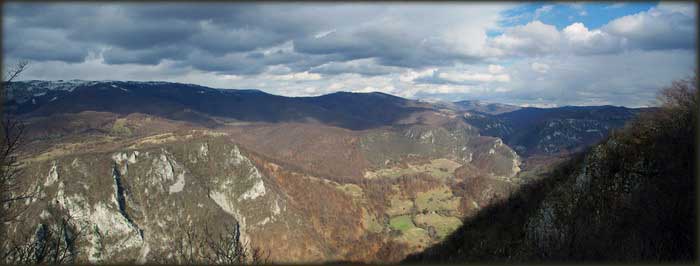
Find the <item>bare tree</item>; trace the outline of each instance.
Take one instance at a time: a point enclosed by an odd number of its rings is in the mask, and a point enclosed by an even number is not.
[[[26,199],[31,196],[24,191],[24,185],[19,178],[20,171],[19,164],[17,160],[17,155],[20,148],[24,128],[21,122],[17,121],[5,116],[2,107],[5,97],[7,87],[28,67],[28,61],[20,61],[17,65],[7,71],[0,93],[0,254],[6,254],[10,248],[4,240],[8,239],[5,228],[7,224],[15,220],[24,209],[23,205],[17,203],[21,200]]]
[[[25,60],[21,60],[23,61],[20,61],[14,66],[6,71],[5,79],[4,84],[7,84],[11,82],[23,72],[28,67],[29,63],[29,61]]]
[[[21,138],[23,131],[23,127],[20,122],[5,117],[4,111],[2,107],[7,89],[11,82],[21,74],[28,66],[28,61],[20,61],[14,67],[7,71],[6,75],[7,79],[3,81],[0,96],[0,123],[2,130],[0,130],[0,192],[0,204],[3,206],[0,209],[0,222],[7,222],[7,217],[5,211],[7,203],[18,200],[24,199],[25,197],[17,194],[19,186],[16,179],[18,173],[16,155],[18,151]]]
[[[173,238],[170,244],[166,246],[170,248],[164,251],[168,254],[156,259],[155,263],[177,264],[264,264],[269,262],[269,252],[265,252],[259,248],[253,247],[248,243],[241,240],[241,233],[239,223],[225,224],[220,231],[208,226],[201,230],[190,224],[182,224],[176,225],[181,233]]]
[[[678,80],[673,81],[671,85],[662,89],[657,98],[665,108],[682,108],[691,109],[698,104],[697,86],[698,82],[698,77],[696,73],[693,76]],[[696,111],[695,109],[690,111]]]
[[[0,123],[0,128],[2,131],[2,139],[0,139],[0,204],[2,204],[2,208],[0,208],[0,223],[5,223],[13,221],[22,210],[22,206],[16,206],[17,201],[23,200],[32,196],[23,190],[24,187],[22,182],[18,178],[21,171],[19,167],[20,165],[17,159],[17,153],[20,147],[21,139],[24,131],[24,127],[20,122],[10,119],[6,119]]]
[[[12,82],[23,72],[27,69],[29,65],[29,61],[23,60],[18,62],[12,67],[7,70],[4,75],[2,85],[0,88],[0,113],[4,116],[4,109],[2,108],[4,103],[7,91],[8,86],[11,86]]]
[[[251,248],[250,244],[241,240],[241,235],[239,223],[225,225],[220,231],[214,230],[209,227],[205,227],[201,233],[193,225],[187,225],[181,226],[183,233],[179,236],[174,238],[170,245],[170,249],[165,251],[171,253],[169,257],[160,258],[157,262],[171,264],[264,264],[268,262],[270,254],[256,247]]]
[[[232,225],[225,225],[222,233],[214,234],[207,228],[205,228],[205,244],[207,251],[205,254],[204,261],[213,264],[257,264],[266,263],[269,255],[257,248],[250,248],[249,243],[241,241],[240,225],[237,222]]]
[[[227,264],[243,264],[246,260],[246,254],[245,249],[240,239],[240,227],[238,223],[236,223],[232,226],[226,226],[221,234],[212,234],[207,227],[205,230],[205,242],[210,252],[208,253],[206,258],[210,263]]]
[[[36,229],[27,231],[27,229],[7,239],[7,248],[0,258],[2,263],[15,264],[58,264],[75,263],[79,252],[79,249],[76,244],[85,231],[85,227],[78,224],[69,213],[59,207],[55,206],[48,209],[49,217],[41,222]]]
[[[202,239],[202,235],[197,231],[197,227],[190,224],[188,225],[179,225],[178,227],[182,233],[173,237],[172,242],[168,245],[170,248],[168,256],[162,256],[156,260],[158,263],[169,264],[186,264],[186,265],[202,263],[203,252],[205,251],[205,243]]]

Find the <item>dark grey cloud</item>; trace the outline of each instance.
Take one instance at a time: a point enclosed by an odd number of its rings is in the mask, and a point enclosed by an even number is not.
[[[339,74],[343,71],[368,75],[384,74],[392,67],[417,69],[435,66],[450,66],[456,63],[477,63],[494,54],[486,52],[487,48],[499,51],[504,55],[544,55],[569,49],[581,54],[615,53],[624,45],[646,49],[692,49],[695,18],[681,12],[659,11],[660,15],[645,13],[620,19],[603,28],[604,34],[594,35],[593,31],[575,32],[573,41],[552,26],[537,22],[509,29],[502,35],[487,41],[467,38],[462,35],[483,32],[484,25],[479,25],[480,12],[461,6],[440,5],[428,6],[415,5],[331,4],[302,5],[239,3],[154,3],[96,4],[86,3],[28,4],[10,3],[4,11],[5,29],[11,37],[5,39],[5,54],[36,60],[55,60],[80,63],[89,53],[101,53],[107,64],[158,64],[164,60],[179,61],[178,65],[189,65],[199,70],[244,74],[257,74],[271,66],[283,64],[293,71],[311,71],[327,74]],[[370,59],[374,66],[354,66],[340,63]],[[275,47],[284,46],[290,48],[284,51],[274,51]],[[470,25],[471,18],[478,22]]]
[[[183,60],[187,58],[189,54],[188,51],[172,44],[154,49],[132,49],[132,50],[116,47],[104,50],[102,54],[105,64],[132,64],[155,65],[159,64],[163,59],[178,60]]]
[[[224,56],[217,56],[206,53],[199,52],[195,52],[190,54],[186,60],[177,62],[179,66],[191,66],[197,69],[205,71],[210,71],[228,74],[235,74],[248,75],[257,74],[263,72],[267,67],[262,60],[256,60],[258,59],[248,57],[244,54],[239,53],[233,54],[228,54]]]
[[[148,22],[131,20],[127,18],[106,16],[94,21],[82,21],[71,28],[68,37],[71,40],[94,43],[98,43],[128,49],[138,49],[159,48],[165,45],[185,42],[189,39],[196,33],[200,32],[200,26],[195,24],[179,20],[166,19]]]
[[[222,58],[242,58],[233,62],[242,63],[265,50],[291,42],[292,51],[263,55],[263,61],[253,65],[289,64],[290,69],[305,71],[332,61],[346,61],[376,57],[375,64],[403,67],[423,67],[427,65],[446,65],[478,57],[466,57],[435,38],[438,31],[427,26],[410,29],[404,26],[411,21],[391,6],[379,5],[346,5],[318,4],[313,6],[260,4],[245,3],[241,4],[220,3],[200,4],[165,4],[161,3],[141,4],[130,3],[117,5],[77,4],[54,4],[48,5],[11,3],[5,11],[4,19],[11,21],[23,31],[51,30],[60,36],[47,35],[43,37],[59,40],[64,52],[49,56],[44,48],[36,46],[25,47],[25,51],[19,51],[17,43],[46,42],[38,34],[18,36],[13,43],[6,41],[8,53],[26,56],[33,51],[32,60],[60,60],[74,62],[84,59],[88,52],[101,52],[107,64],[157,64],[165,60],[195,60],[190,62],[180,62],[202,70],[223,72],[225,67],[232,66],[227,72],[235,72],[240,69],[245,69],[244,73],[253,73],[266,67],[234,66],[234,63],[221,62]],[[318,35],[325,31],[331,31],[323,37]],[[393,18],[389,21],[382,20],[388,15]],[[238,53],[252,53],[242,57]]]
[[[376,64],[374,60],[368,59],[363,60],[358,60],[343,62],[330,62],[310,69],[309,72],[330,75],[334,75],[348,73],[353,73],[368,76],[388,75],[389,74],[398,72],[398,68],[394,67],[384,66]]]
[[[413,68],[438,65],[450,65],[456,62],[468,62],[481,60],[484,56],[474,55],[466,55],[447,45],[444,38],[436,38],[439,28],[429,30],[418,28],[402,28],[397,25],[393,25],[388,22],[379,21],[375,24],[370,24],[359,28],[335,29],[322,36],[307,36],[294,40],[294,47],[295,51],[306,54],[334,54],[341,55],[348,60],[375,58],[380,65]],[[394,22],[398,24],[407,22]]]
[[[76,62],[82,62],[86,56],[91,52],[95,52],[94,47],[86,44],[72,41],[66,37],[65,33],[61,30],[56,29],[38,28],[25,29],[13,28],[9,25],[3,25],[11,27],[4,27],[4,34],[9,37],[3,39],[3,52],[5,56],[38,61],[55,60],[75,63]]]
[[[157,64],[163,60],[180,60],[193,57],[188,55],[196,53],[200,58],[223,56],[230,53],[248,52],[281,44],[289,40],[296,34],[302,34],[309,29],[309,25],[298,26],[282,23],[274,16],[280,10],[263,10],[257,6],[249,4],[229,4],[217,3],[205,5],[181,4],[131,4],[117,5],[77,4],[54,4],[50,5],[30,4],[8,4],[3,18],[11,23],[5,27],[5,34],[13,37],[4,39],[6,47],[5,53],[40,61],[45,60],[58,60],[72,62],[82,61],[89,51],[104,51],[105,61],[109,64]],[[41,45],[25,45],[29,43],[44,43],[49,46],[58,44],[54,55]],[[197,62],[192,66],[202,65]]]
[[[432,74],[424,76],[421,76],[417,78],[413,79],[413,82],[419,84],[440,84],[461,85],[474,85],[474,83],[472,82],[456,82],[446,79],[440,77],[439,74],[440,72],[437,70],[432,72]]]

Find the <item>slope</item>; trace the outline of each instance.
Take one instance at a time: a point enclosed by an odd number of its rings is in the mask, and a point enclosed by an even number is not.
[[[164,82],[98,81],[78,81],[66,82],[27,81],[10,84],[8,108],[10,114],[29,116],[44,116],[56,113],[77,113],[85,111],[111,112],[126,115],[133,113],[141,113],[154,115],[211,126],[217,125],[216,118],[239,121],[276,123],[283,122],[313,122],[353,129],[366,129],[390,124],[415,111],[423,109],[412,101],[393,96],[375,93],[338,93],[317,97],[286,97],[269,94],[255,90],[230,90],[214,89],[196,85]]]
[[[619,128],[636,114],[648,109],[632,109],[623,107],[607,106],[568,106],[555,108],[534,108],[530,107],[495,115],[490,115],[479,113],[465,113],[465,121],[481,129],[480,133],[484,135],[500,137],[520,154],[526,156],[537,154],[554,154],[564,152],[575,152],[582,148],[593,144],[605,137],[611,129]]]
[[[663,91],[662,98],[665,104],[661,109],[642,114],[624,128],[587,152],[562,164],[546,178],[523,187],[507,200],[491,206],[470,219],[444,242],[408,257],[404,262],[471,262],[480,261],[516,262],[557,261],[618,262],[667,261],[688,262],[696,260],[696,180],[694,172],[697,165],[695,159],[696,145],[698,99],[695,79],[673,83],[672,87]]]

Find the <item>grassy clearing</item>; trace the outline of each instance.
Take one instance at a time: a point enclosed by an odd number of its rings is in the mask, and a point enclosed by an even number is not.
[[[136,141],[136,142],[127,148],[130,149],[142,148],[149,145],[156,145],[171,142],[175,142],[184,139],[191,139],[192,135],[178,136],[170,132],[167,133],[154,135],[142,138]]]
[[[85,139],[81,142],[77,143],[60,143],[52,146],[43,151],[35,153],[30,153],[21,157],[20,162],[34,162],[43,161],[63,156],[77,153],[97,150],[97,147],[103,147],[108,144],[111,144],[117,139],[111,136],[103,136],[105,137],[100,137]]]
[[[413,201],[406,199],[401,199],[400,196],[395,194],[390,199],[390,205],[388,209],[386,209],[386,214],[390,216],[396,216],[401,215],[408,214],[412,211],[413,205]]]
[[[411,216],[407,215],[403,215],[401,216],[394,217],[390,219],[390,225],[389,223],[391,229],[402,231],[402,233],[412,228],[416,228],[411,218]]]
[[[367,171],[364,176],[369,179],[380,178],[396,178],[401,176],[414,174],[418,172],[411,168],[403,168],[394,167],[390,168],[387,168],[379,169],[376,171]]]
[[[395,239],[400,242],[404,243],[412,247],[427,247],[431,243],[431,239],[427,231],[422,228],[416,227],[412,220],[411,216],[407,215],[400,216],[394,217],[390,219],[390,228],[401,231],[401,235],[396,237]]]
[[[427,231],[421,228],[415,227],[402,232],[402,235],[395,239],[401,242],[407,244],[412,247],[427,247],[431,243],[431,239]]]
[[[121,118],[115,121],[111,129],[111,133],[117,135],[127,136],[131,136],[132,134],[132,130],[128,127],[127,123],[127,119]]]
[[[371,179],[376,178],[395,178],[407,175],[411,175],[419,173],[426,173],[432,176],[440,178],[448,178],[452,176],[455,170],[461,166],[461,164],[448,159],[441,158],[432,160],[429,163],[416,165],[410,164],[406,168],[396,167],[379,169],[375,171],[367,171],[365,174],[365,178]]]
[[[445,216],[433,213],[428,214],[422,214],[416,215],[415,220],[418,225],[422,227],[426,228],[430,226],[434,227],[437,233],[437,236],[441,239],[445,237],[456,230],[462,224],[461,220],[455,217]]]
[[[418,212],[431,211],[456,211],[459,207],[460,197],[454,197],[450,189],[446,186],[442,186],[437,188],[424,192],[417,193],[416,201],[416,205]]]
[[[368,231],[375,233],[379,233],[383,231],[384,229],[383,225],[376,219],[376,216],[371,213],[370,213],[364,208],[362,208],[362,217],[363,227]]]
[[[336,187],[338,189],[354,198],[362,198],[364,195],[362,188],[357,185],[353,184],[343,184]]]
[[[416,166],[412,166],[419,172],[424,172],[428,173],[432,176],[440,178],[448,178],[452,176],[455,170],[462,165],[449,159],[439,158],[441,159],[437,159],[431,160],[430,164],[425,164]]]

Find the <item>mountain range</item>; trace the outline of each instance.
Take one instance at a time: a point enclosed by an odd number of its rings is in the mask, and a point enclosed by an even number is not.
[[[8,88],[5,106],[7,115],[24,123],[25,129],[20,159],[30,192],[38,196],[27,200],[28,211],[22,214],[25,222],[9,230],[31,232],[50,218],[67,212],[84,228],[89,228],[74,254],[79,262],[153,262],[172,255],[167,243],[175,243],[190,227],[214,227],[236,220],[241,226],[242,237],[252,245],[268,250],[273,262],[304,262],[349,261],[376,262],[397,261],[445,240],[469,218],[496,203],[506,199],[522,187],[542,179],[556,164],[600,141],[634,117],[651,110],[609,106],[537,108],[468,101],[433,103],[402,98],[387,94],[339,92],[315,97],[283,97],[256,90],[215,89],[197,85],[163,82],[103,81],[14,81]],[[100,250],[103,242],[111,249]]]

